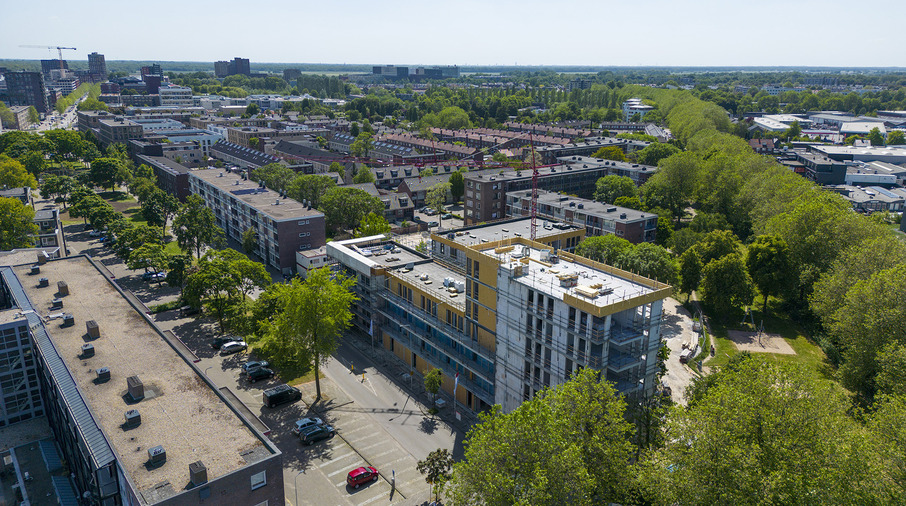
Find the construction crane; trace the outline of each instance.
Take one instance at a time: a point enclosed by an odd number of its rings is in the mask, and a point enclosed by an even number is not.
[[[536,239],[537,204],[538,194],[538,169],[536,161],[536,156],[534,148],[532,132],[530,132],[529,138],[530,142],[529,146],[532,165],[532,181],[531,206],[530,240],[534,242]]]
[[[18,47],[27,48],[48,49],[50,50],[55,49],[58,51],[60,70],[64,70],[63,63],[62,50],[77,50],[77,48],[71,47],[54,46],[38,45],[21,45]]]

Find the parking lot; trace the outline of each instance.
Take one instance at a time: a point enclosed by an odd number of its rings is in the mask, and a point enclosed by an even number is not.
[[[424,211],[426,207],[417,208],[414,214],[415,221],[421,221],[429,224],[429,230],[434,230],[440,228],[447,230],[449,229],[460,228],[463,226],[463,220],[452,215],[462,216],[463,211],[461,205],[446,205],[444,213],[438,214],[432,210]],[[446,218],[443,216],[449,216]]]

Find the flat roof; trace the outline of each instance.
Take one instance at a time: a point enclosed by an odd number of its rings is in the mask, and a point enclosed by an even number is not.
[[[459,273],[432,261],[422,261],[422,263],[415,264],[411,271],[404,266],[392,270],[392,275],[407,281],[421,290],[435,296],[438,300],[455,307],[460,311],[465,311],[465,292],[451,291],[444,285],[444,279],[449,278],[464,285],[466,278],[463,274]]]
[[[604,307],[631,299],[651,294],[658,290],[653,287],[582,264],[561,258],[555,263],[551,264],[544,258],[542,249],[518,244],[507,252],[496,253],[494,248],[487,248],[481,252],[496,259],[503,265],[521,264],[525,274],[513,280],[532,289],[563,300],[565,293],[574,296],[597,307]],[[577,274],[578,278],[576,287],[562,287],[558,276]],[[580,294],[582,288],[592,289],[593,285],[598,294],[592,298]],[[526,252],[533,261],[523,262]]]
[[[461,228],[435,234],[465,246],[471,246],[518,237],[531,238],[531,217],[521,217],[513,219],[487,224]],[[536,240],[540,240],[548,236],[557,235],[570,231],[581,230],[577,227],[566,224],[558,224],[561,228],[546,229],[543,225],[545,221],[554,221],[542,219],[536,220]]]
[[[584,199],[543,190],[538,190],[538,202],[579,212],[616,220],[626,222],[655,218],[657,215],[628,208],[615,206],[611,204],[607,204],[588,199]],[[531,198],[531,190],[520,190],[513,192],[508,192],[507,197]],[[570,207],[569,203],[581,204],[584,208]],[[625,214],[626,218],[621,218],[621,214]]]
[[[196,177],[214,186],[224,193],[246,203],[251,207],[277,221],[286,221],[301,218],[324,215],[315,208],[310,209],[294,199],[281,197],[279,193],[269,189],[260,187],[258,183],[250,180],[244,179],[237,174],[221,169],[201,169],[190,171],[190,177]]]
[[[199,460],[205,463],[210,481],[268,457],[275,453],[213,389],[192,366],[167,343],[158,329],[127,300],[122,292],[85,256],[77,256],[47,262],[41,268],[41,276],[50,278],[50,288],[38,288],[28,275],[29,265],[14,267],[14,273],[23,281],[23,287],[33,307],[45,320],[44,327],[76,383],[78,390],[137,490],[149,503],[183,492],[189,479],[188,465]],[[126,378],[138,375],[144,386],[145,398],[136,404],[128,403]],[[166,464],[156,468],[147,468],[148,449],[162,444],[167,454]],[[63,310],[49,310],[59,280],[67,283],[71,295],[63,297]],[[123,429],[124,412],[136,408],[141,414],[142,424],[127,431]],[[62,312],[73,314],[75,325],[61,328],[60,319],[48,319],[49,315]],[[86,323],[89,319],[98,323],[101,337],[90,341],[86,334]],[[112,379],[103,383],[94,383],[98,367],[109,367]],[[81,346],[91,341],[95,348],[95,357],[80,359]]]

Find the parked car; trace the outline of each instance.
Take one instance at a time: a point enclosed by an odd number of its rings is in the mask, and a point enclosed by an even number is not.
[[[141,276],[144,281],[163,281],[166,277],[166,272],[160,272],[148,271]]]
[[[295,388],[285,384],[281,384],[263,392],[263,402],[265,406],[272,408],[280,404],[298,401],[301,399],[301,392]]]
[[[423,213],[429,216],[433,216],[437,214],[437,211],[431,208],[427,208]]]
[[[253,369],[247,373],[247,377],[248,381],[253,383],[263,379],[268,379],[274,377],[274,371],[266,367],[260,367]]]
[[[681,352],[679,359],[680,363],[686,363],[692,358],[693,354],[693,350],[689,349],[686,349]]]
[[[216,349],[220,349],[224,344],[231,342],[236,341],[236,338],[232,336],[220,336],[214,338],[211,343],[212,348]]]
[[[439,223],[436,221],[432,221],[427,223],[428,227],[435,227],[439,226]]]
[[[190,305],[180,307],[180,316],[184,317],[187,316],[194,315],[200,313],[201,309],[194,307]]]
[[[303,430],[300,435],[300,441],[309,446],[315,442],[333,437],[335,434],[334,428],[328,425],[316,425]]]
[[[448,219],[453,219],[454,217],[452,214],[448,213],[446,214],[445,214],[441,217],[442,221],[444,219],[450,220]]]
[[[370,481],[377,481],[379,477],[379,472],[373,467],[360,467],[349,472],[347,476],[347,484],[357,490],[361,485]]]
[[[269,366],[269,362],[265,361],[247,361],[240,366],[240,374],[246,374],[255,369],[260,368],[265,368]]]
[[[228,355],[236,353],[243,351],[247,349],[247,344],[243,341],[231,341],[222,345],[220,349],[220,355]]]
[[[307,429],[314,426],[319,425],[323,425],[323,421],[318,417],[307,417],[296,421],[292,430],[292,434],[297,436]]]
[[[98,230],[92,230],[89,234],[90,237],[101,237],[103,233],[102,231]]]

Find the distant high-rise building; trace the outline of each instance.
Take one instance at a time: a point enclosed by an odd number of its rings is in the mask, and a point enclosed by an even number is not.
[[[297,80],[301,77],[301,70],[297,69],[285,69],[283,72],[283,76],[284,80],[288,83],[292,81]]]
[[[45,78],[50,78],[50,71],[53,70],[68,69],[68,63],[64,60],[62,60],[62,66],[61,64],[61,60],[57,59],[52,59],[50,60],[41,60],[41,71]]]
[[[49,107],[47,93],[44,82],[44,76],[38,72],[9,72],[4,75],[7,82],[10,105],[34,106],[39,113],[48,113]]]
[[[156,76],[163,77],[163,73],[160,64],[153,64],[149,66],[145,66],[141,67],[141,74],[144,78],[144,76]]]
[[[251,60],[237,57],[236,56],[230,64],[231,75],[239,74],[248,76],[250,73],[250,61]]]
[[[218,61],[214,63],[214,72],[216,77],[225,77],[229,75],[230,67],[230,61]]]
[[[88,55],[89,74],[94,82],[101,82],[106,81],[108,75],[105,60],[105,55],[94,52]]]

